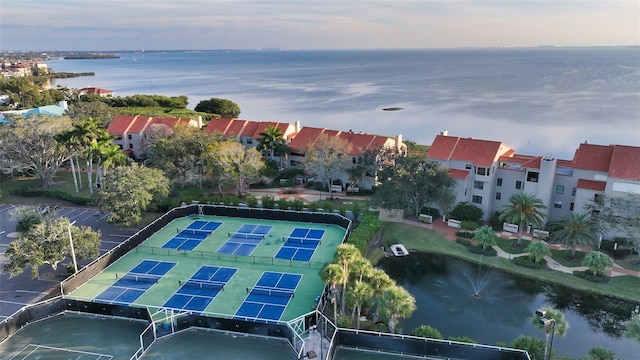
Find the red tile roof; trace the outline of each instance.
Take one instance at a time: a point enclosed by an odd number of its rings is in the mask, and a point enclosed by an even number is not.
[[[595,145],[586,143],[582,143],[576,151],[572,163],[572,167],[581,169],[605,172],[608,172],[610,167],[613,150],[613,146]]]
[[[152,117],[144,116],[136,116],[136,117],[132,122],[127,132],[130,133],[135,133],[139,134],[143,132],[146,128],[147,126],[151,124]]]
[[[112,94],[113,92],[112,90],[96,87],[85,87],[87,88],[83,88],[78,91],[79,94],[94,94],[99,95],[108,94]]]
[[[515,163],[519,164],[521,168],[539,169],[540,167],[541,156],[535,156],[519,154],[514,154],[513,156],[507,155],[500,156],[499,158],[500,162]]]
[[[108,134],[123,134],[127,132],[127,130],[136,117],[137,116],[133,116],[117,115],[107,128]]]
[[[636,147],[620,145],[614,145],[610,168],[609,169],[609,176],[613,178],[620,179],[640,181],[640,147]]]
[[[469,171],[467,170],[453,169],[449,169],[450,175],[454,178],[462,180],[466,179],[469,173]]]
[[[578,179],[577,188],[590,190],[601,191],[605,191],[606,186],[606,182],[604,181],[600,181],[585,179]]]
[[[443,160],[467,161],[479,166],[490,167],[496,158],[502,155],[513,153],[513,150],[500,142],[485,140],[437,135],[427,153],[428,157],[432,159]]]
[[[303,154],[307,146],[313,145],[320,135],[324,134],[331,137],[337,136],[347,141],[352,145],[348,155],[359,156],[366,150],[377,150],[382,148],[390,138],[384,136],[360,133],[346,132],[335,130],[331,130],[323,128],[303,127],[288,144],[294,154]]]
[[[219,132],[227,136],[234,135],[238,137],[249,137],[255,139],[260,139],[260,133],[265,132],[266,128],[270,126],[276,127],[282,131],[283,135],[286,135],[287,131],[293,124],[287,123],[273,122],[269,121],[265,122],[234,119],[212,119],[209,123],[206,129],[208,133]]]

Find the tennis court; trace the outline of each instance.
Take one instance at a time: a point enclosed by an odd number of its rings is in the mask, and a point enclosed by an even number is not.
[[[273,227],[268,225],[261,225],[243,224],[238,231],[234,233],[230,233],[230,238],[216,251],[219,253],[247,256],[251,255],[257,246],[262,242]]]
[[[318,274],[325,263],[332,260],[337,246],[343,241],[346,230],[340,226],[331,224],[231,217],[213,215],[182,216],[172,220],[151,235],[143,242],[67,295],[71,299],[149,308],[152,314],[160,309],[169,309],[216,317],[233,318],[237,315],[261,321],[289,321],[315,309],[325,285]],[[303,236],[303,243],[294,244],[296,248],[310,250],[314,260],[283,259],[276,256],[284,244],[275,240],[289,238],[293,235]],[[214,230],[202,239],[194,250],[162,247],[180,231],[199,233]],[[280,274],[273,284],[269,273]],[[260,306],[257,313],[244,308]],[[241,246],[250,247],[249,251],[238,250]],[[295,240],[291,240],[286,247],[293,247]],[[288,295],[295,289],[295,296]],[[255,287],[257,291],[247,293]],[[288,280],[292,275],[294,280]]]
[[[252,289],[247,288],[248,294],[235,315],[235,319],[245,320],[257,322],[272,323],[277,323],[280,319],[286,308],[289,302],[295,295],[295,291],[303,275],[298,274],[271,272],[265,272]]]
[[[41,359],[54,360],[58,359],[63,360],[63,359],[86,360],[112,360],[113,356],[105,354],[100,354],[91,352],[69,349],[55,347],[43,345],[29,344],[9,359],[10,360],[32,360]]]
[[[190,310],[200,312],[207,307],[220,291],[223,291],[226,284],[233,276],[237,272],[237,268],[230,268],[211,266],[203,266],[188,280],[183,282],[179,280],[180,288],[162,307],[165,308],[184,310]]]
[[[222,223],[211,221],[194,221],[184,229],[178,228],[176,235],[161,247],[165,248],[183,250],[193,250],[203,241],[215,231]]]
[[[112,285],[105,290],[95,298],[97,301],[124,305],[131,304],[155,284],[159,282],[160,278],[172,269],[177,264],[174,262],[166,262],[150,260],[144,260],[129,272],[123,275]]]
[[[321,244],[321,240],[324,235],[324,230],[307,228],[295,228],[284,242],[281,248],[276,255],[276,258],[297,260],[300,261],[310,261],[317,247]]]

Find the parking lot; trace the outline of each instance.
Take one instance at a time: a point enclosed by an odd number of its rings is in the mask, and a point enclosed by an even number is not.
[[[69,259],[58,265],[56,272],[48,265],[40,266],[40,276],[36,279],[32,279],[30,268],[21,275],[10,279],[8,274],[0,273],[0,321],[14,313],[26,305],[40,301],[54,288],[59,286],[59,282],[67,276],[66,265]],[[77,226],[89,226],[95,231],[101,231],[100,255],[107,252],[136,232],[138,228],[117,228],[107,222],[108,213],[100,213],[96,208],[78,207],[60,207],[55,210],[56,216],[69,218]],[[17,239],[18,235],[15,231],[17,221],[13,218],[12,213],[16,206],[8,204],[0,204],[0,270],[9,260],[3,255],[8,244]],[[79,266],[85,263],[81,262]]]

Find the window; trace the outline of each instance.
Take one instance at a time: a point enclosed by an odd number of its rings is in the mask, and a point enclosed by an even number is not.
[[[130,134],[127,135],[128,139],[132,139],[132,135]]]
[[[501,178],[497,178],[497,186],[502,186],[503,179]]]
[[[466,170],[471,170],[472,166],[471,164],[466,164],[465,167]]]
[[[569,210],[572,211],[573,211],[574,207],[574,202],[572,202],[571,201]]]
[[[357,163],[357,157],[352,157],[352,163],[355,164]]]
[[[516,181],[515,188],[518,189],[522,189],[522,182],[520,181]]]
[[[475,195],[473,196],[472,197],[472,203],[478,204],[482,204],[482,196],[479,196]]]
[[[123,148],[123,145],[121,144],[118,145],[120,150],[124,149]]]
[[[480,181],[474,181],[474,188],[477,189],[483,189],[484,183]]]
[[[593,218],[597,218],[599,216],[600,212],[599,210],[592,210],[591,213],[591,217]]]
[[[247,145],[248,144],[249,145],[253,144],[253,139],[249,138],[246,140]]]
[[[594,194],[594,201],[596,204],[603,205],[604,203],[604,198],[602,194]],[[621,204],[619,203],[616,205],[620,206]]]
[[[129,144],[129,148],[132,149],[133,149],[133,144]]]
[[[537,172],[533,172],[531,171],[527,173],[527,181],[532,182],[538,182],[539,173]]]
[[[479,167],[476,170],[476,174],[479,175],[485,176],[486,175],[490,175],[488,174],[488,170],[487,168]]]
[[[496,200],[500,200],[501,198],[501,194],[500,192],[496,192],[495,200],[496,198]]]
[[[562,185],[557,185],[556,189],[556,193],[559,194],[563,194],[564,192],[564,186]]]
[[[562,207],[562,202],[560,201],[555,201],[554,204],[554,208],[561,209]]]
[[[576,195],[577,189],[578,188],[574,187],[572,189],[572,194],[570,195],[574,196]]]

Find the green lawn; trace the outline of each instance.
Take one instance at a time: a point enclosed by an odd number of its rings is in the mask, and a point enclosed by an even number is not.
[[[551,250],[551,257],[559,263],[564,266],[569,267],[577,267],[582,266],[582,261],[587,254],[579,251],[575,253],[576,257],[574,259],[570,259],[571,254],[571,250]]]
[[[601,284],[590,282],[572,275],[546,269],[540,270],[527,269],[513,264],[507,259],[496,257],[488,257],[484,256],[481,264],[517,275],[543,282],[561,285],[581,291],[614,297],[633,302],[637,302],[637,290],[640,286],[640,278],[631,276],[623,276],[612,278],[607,283]],[[385,246],[399,242],[404,244],[409,250],[448,255],[460,259],[476,263],[480,262],[480,255],[472,254],[462,246],[446,239],[439,232],[399,223],[384,223],[384,234],[382,242]]]
[[[526,252],[525,249],[531,241],[524,239],[522,241],[521,247],[516,247],[517,239],[507,239],[499,237],[497,240],[496,245],[504,251],[508,253],[515,254],[521,254]]]
[[[627,255],[624,259],[620,259],[615,261],[618,265],[626,269],[628,269],[636,271],[640,271],[640,260],[638,256],[639,255],[632,254],[631,255]]]

